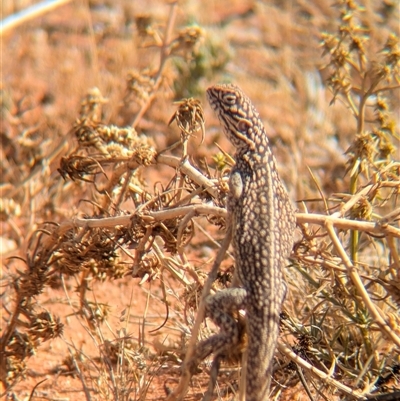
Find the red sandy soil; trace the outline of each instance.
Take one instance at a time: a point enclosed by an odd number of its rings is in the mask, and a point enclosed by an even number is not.
[[[23,127],[42,127],[44,139],[43,152],[65,141],[65,154],[74,142],[67,134],[76,119],[82,97],[90,87],[98,86],[109,101],[106,109],[110,120],[121,125],[130,124],[136,109],[124,109],[121,105],[127,71],[134,67],[140,69],[154,64],[159,59],[159,50],[155,48],[138,48],[137,36],[123,30],[129,18],[150,14],[161,26],[167,19],[169,8],[163,1],[122,1],[108,2],[93,1],[90,5],[73,2],[14,29],[2,38],[2,104],[21,101],[28,109],[21,118]],[[203,2],[189,1],[179,9],[177,25],[182,25],[195,14],[216,40],[227,40],[235,50],[235,62],[228,64],[228,73],[243,85],[259,105],[261,114],[277,128],[272,133],[272,142],[294,143],[301,135],[295,128],[306,125],[305,103],[308,95],[301,68],[317,69],[323,64],[317,57],[321,52],[314,40],[319,30],[332,26],[332,10],[328,1],[317,1],[305,7],[310,14],[310,25],[300,25],[295,3],[289,2],[281,8],[273,5],[259,14],[252,1],[209,1]],[[38,304],[58,316],[65,325],[62,337],[43,343],[29,360],[24,377],[8,392],[7,400],[28,400],[35,385],[45,379],[36,389],[32,400],[87,400],[79,374],[72,373],[64,362],[74,348],[81,351],[86,357],[80,366],[91,372],[93,380],[85,383],[89,389],[107,388],[107,384],[99,382],[99,366],[96,362],[102,348],[88,330],[85,321],[74,314],[77,309],[78,295],[74,290],[77,284],[73,278],[66,281],[66,293],[61,286],[46,289],[37,299]],[[154,355],[160,347],[179,349],[181,328],[174,326],[176,315],[183,314],[173,295],[168,298],[172,306],[169,320],[164,328],[152,334],[148,332],[163,323],[166,313],[159,282],[139,284],[139,279],[126,277],[118,280],[92,283],[86,298],[112,306],[106,323],[101,326],[101,332],[105,339],[114,340],[124,333],[138,343],[140,338]],[[306,165],[320,165],[314,160],[303,161],[302,153],[315,147],[327,152],[322,166],[332,170],[324,184],[326,189],[332,187],[339,191],[343,183],[336,179],[344,168],[339,156],[332,164],[333,150],[319,145],[320,138],[316,137],[308,143],[299,141],[292,155],[285,156],[278,152],[279,163],[288,162],[292,169],[282,169],[282,174],[295,198],[307,197],[308,193],[298,184],[300,175],[307,176]],[[152,108],[139,123],[139,128],[152,133],[159,150],[177,140],[178,132],[166,124],[174,111],[171,84],[175,76],[168,71],[166,79],[166,95],[157,98]],[[154,367],[150,357],[146,362],[151,372],[145,379],[152,377],[149,389],[142,399],[153,400],[165,399],[167,390],[175,388],[179,375],[180,360],[173,362],[167,358],[162,366]],[[12,219],[20,238],[2,236],[2,279],[6,280],[10,272],[5,266],[7,257],[14,255],[25,256],[28,232],[33,232],[32,224],[39,224],[25,209]],[[196,154],[196,160],[217,152],[214,142],[229,146],[224,138],[216,134],[208,136],[204,145],[190,144],[190,151]],[[193,378],[187,400],[199,400],[207,387],[209,373],[205,372]],[[81,186],[70,186],[76,195],[74,204],[63,203],[57,212],[61,220],[77,210]],[[295,388],[289,388],[275,399],[300,401],[308,400],[298,383]],[[320,126],[328,136],[333,132],[333,121],[341,112],[340,108],[330,112]],[[216,249],[204,246],[191,257],[211,261]],[[350,129],[347,121],[337,121],[339,143]],[[268,82],[270,95],[267,102],[259,88],[260,82]],[[153,169],[152,177],[146,177],[153,183],[165,176],[161,169]],[[233,21],[222,36],[214,24]],[[283,43],[292,43],[276,57],[271,50]],[[61,154],[50,165],[51,175],[56,174]],[[90,400],[108,399],[93,391]],[[14,183],[5,183],[2,189],[3,197]],[[320,104],[330,97],[325,93],[318,93]],[[291,78],[290,82],[276,77],[282,72]],[[178,292],[183,291],[175,281],[170,286]],[[145,312],[146,316],[144,338],[141,332]],[[210,122],[215,121],[207,109],[206,115]],[[11,12],[10,1],[3,6]],[[2,129],[6,130],[11,122],[7,121]],[[141,399],[132,392],[131,399]],[[236,35],[242,28],[244,34]],[[296,87],[296,97],[291,91]]]

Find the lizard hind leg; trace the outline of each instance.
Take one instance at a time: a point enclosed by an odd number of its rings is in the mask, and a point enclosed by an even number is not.
[[[239,360],[242,353],[245,347],[245,319],[238,314],[239,310],[245,309],[246,291],[242,288],[230,288],[225,290],[220,291],[206,299],[206,315],[220,328],[220,332],[199,343],[196,350],[191,371],[196,368],[199,363],[211,354],[215,354],[214,355],[211,383],[208,391],[209,397],[215,385],[216,378],[221,360]]]

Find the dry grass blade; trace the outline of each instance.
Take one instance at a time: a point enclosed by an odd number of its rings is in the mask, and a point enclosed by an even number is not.
[[[0,25],[0,36],[6,34],[10,31],[30,20],[37,18],[44,14],[64,5],[70,2],[72,0],[47,0],[27,8],[17,13],[7,17],[3,19]]]

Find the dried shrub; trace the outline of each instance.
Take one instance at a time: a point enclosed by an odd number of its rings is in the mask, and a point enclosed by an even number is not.
[[[47,287],[74,281],[77,300],[68,305],[85,327],[100,351],[93,370],[87,368],[85,352],[69,344],[71,354],[63,360],[67,373],[78,376],[89,393],[88,380],[104,399],[145,399],[150,384],[164,364],[171,375],[178,376],[207,275],[208,254],[198,250],[197,233],[206,236],[214,251],[226,225],[227,176],[234,160],[225,150],[210,156],[211,164],[194,162],[187,145],[200,133],[202,142],[206,133],[204,110],[200,101],[192,97],[204,89],[204,79],[215,80],[215,74],[224,70],[232,54],[224,42],[199,26],[185,26],[173,33],[178,5],[173,3],[164,31],[150,15],[138,15],[134,21],[144,49],[158,48],[159,63],[156,68],[131,68],[125,78],[125,90],[120,99],[121,111],[136,110],[128,126],[118,125],[125,118],[110,120],[112,103],[96,88],[89,89],[83,98],[78,116],[58,142],[46,138],[40,127],[29,123],[23,116],[36,106],[31,98],[8,99],[7,93],[2,94],[2,110],[7,126],[1,137],[4,158],[0,167],[0,177],[7,191],[0,204],[0,218],[6,235],[23,248],[22,230],[28,239],[23,260],[12,258],[7,261],[8,274],[3,281],[3,318],[6,323],[0,339],[0,380],[8,391],[25,375],[28,360],[39,348],[42,342],[61,336],[64,324],[37,302]],[[339,1],[339,26],[335,33],[323,34],[322,43],[328,74],[327,85],[333,93],[332,103],[344,103],[356,127],[346,153],[346,170],[350,180],[347,193],[319,193],[325,214],[308,212],[307,200],[299,204],[298,223],[301,232],[285,271],[288,295],[282,315],[281,338],[276,356],[275,380],[282,386],[293,387],[300,381],[310,394],[319,394],[324,398],[348,396],[356,399],[397,390],[390,380],[398,378],[400,323],[398,312],[400,301],[398,203],[399,194],[398,131],[393,113],[394,99],[398,93],[400,70],[399,39],[391,33],[379,49],[370,34],[361,7],[351,1]],[[94,282],[114,281],[127,275],[160,288],[166,312],[165,321],[154,329],[160,333],[170,323],[181,338],[170,346],[153,343],[158,352],[151,352],[142,329],[139,342],[122,330],[109,339],[103,332],[112,304],[98,302],[90,295]],[[176,123],[181,135],[177,143],[166,149],[158,149],[155,141],[141,131],[140,124],[158,97],[165,96],[172,86],[178,102],[169,123]],[[216,377],[222,361],[226,370],[218,373],[227,395],[239,382],[235,367],[240,360],[246,339],[243,332],[243,347],[217,361],[210,372]],[[231,260],[212,285],[213,292],[231,286]],[[156,168],[167,168],[172,174],[148,185]],[[36,215],[28,213],[31,196],[41,202]],[[391,18],[390,2],[382,2],[382,15]],[[199,336],[208,336],[215,328],[203,324]],[[68,212],[60,212],[60,205],[65,205],[64,197],[73,202]],[[193,367],[193,372],[208,372],[202,365]],[[38,196],[44,188],[49,199]],[[191,257],[196,250],[200,255],[198,259]],[[58,167],[50,171],[47,166],[54,164]],[[130,320],[121,314],[121,323]],[[258,12],[252,9],[244,17]]]

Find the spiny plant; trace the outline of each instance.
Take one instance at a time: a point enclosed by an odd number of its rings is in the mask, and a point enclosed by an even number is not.
[[[399,139],[394,116],[391,115],[391,106],[386,96],[388,92],[399,90],[400,76],[400,51],[399,38],[393,33],[389,35],[383,48],[377,54],[375,49],[371,49],[367,25],[363,25],[362,20],[363,9],[353,1],[343,1],[341,8],[341,23],[337,35],[327,34],[323,36],[323,44],[324,52],[330,55],[330,65],[331,73],[328,79],[328,84],[333,93],[332,103],[339,98],[345,103],[356,121],[356,130],[353,142],[345,153],[348,155],[347,168],[351,178],[350,185],[350,194],[355,194],[359,186],[372,179],[377,180],[396,179],[399,167],[393,164],[393,157],[397,149],[393,142]],[[360,200],[357,207],[353,208],[354,218],[370,220],[374,205],[384,202],[380,193],[371,199],[372,205],[366,200]],[[359,240],[357,231],[352,231],[351,240],[351,256],[353,261],[357,261]]]
[[[293,305],[283,321],[283,332],[298,337],[292,350],[307,361],[328,374],[323,380],[329,388],[329,378],[335,378],[347,386],[346,390],[336,387],[357,398],[372,393],[394,391],[385,385],[396,374],[400,365],[398,350],[400,346],[399,291],[398,227],[399,164],[397,160],[399,136],[392,110],[400,87],[400,53],[399,40],[395,34],[390,34],[382,48],[377,49],[369,34],[369,28],[363,22],[363,8],[352,1],[340,1],[340,24],[337,33],[322,35],[322,48],[329,59],[327,66],[329,73],[327,84],[333,94],[331,105],[338,101],[343,103],[356,122],[353,140],[346,152],[347,158],[347,172],[350,176],[349,194],[336,194],[325,200],[327,211],[339,210],[322,219],[326,228],[316,230],[309,225],[320,220],[316,215],[299,215],[298,220],[303,232],[303,240],[296,245],[292,265],[305,279],[303,288],[310,298],[302,303],[295,295]],[[293,294],[300,294],[293,276],[289,280]],[[293,361],[287,367],[297,373],[300,366]],[[310,380],[315,390],[320,393],[319,383]],[[301,379],[307,390],[311,394],[307,384]],[[288,349],[281,350],[288,355]]]
[[[62,157],[58,171],[66,186],[72,181],[79,185],[86,198],[81,204],[90,205],[77,220],[44,223],[31,234],[23,269],[11,267],[20,265],[14,257],[8,261],[9,271],[16,271],[4,283],[7,291],[3,294],[4,317],[7,325],[0,338],[0,379],[7,392],[23,377],[27,361],[36,351],[42,342],[62,335],[63,326],[59,319],[36,303],[44,289],[61,280],[66,291],[65,281],[75,277],[77,281],[76,291],[79,296],[79,305],[70,305],[76,315],[80,317],[99,348],[103,369],[98,370],[101,380],[91,379],[107,400],[112,394],[115,399],[129,399],[131,391],[142,400],[149,384],[137,375],[137,369],[148,372],[143,365],[146,353],[144,337],[136,347],[127,336],[117,337],[111,341],[104,338],[101,327],[106,321],[110,310],[109,305],[90,300],[88,295],[92,282],[117,279],[129,275],[141,278],[141,282],[159,280],[163,270],[167,270],[184,285],[189,284],[181,262],[187,259],[183,249],[193,236],[193,222],[185,216],[193,198],[204,199],[214,196],[223,197],[210,179],[202,175],[182,157],[167,156],[157,152],[153,141],[148,137],[139,134],[135,128],[157,94],[164,90],[161,86],[166,74],[165,68],[167,61],[176,57],[191,58],[202,35],[199,27],[185,27],[173,37],[177,3],[171,5],[164,37],[153,29],[149,20],[144,26],[140,17],[137,22],[139,31],[143,28],[143,34],[155,41],[150,43],[160,48],[160,61],[158,71],[130,71],[126,82],[125,104],[136,103],[139,109],[131,126],[121,127],[105,122],[103,110],[108,101],[97,88],[90,89],[81,104],[79,115],[69,133],[75,139],[76,147]],[[204,133],[204,118],[201,105],[197,100],[189,99],[177,104],[178,108],[170,122],[175,121],[180,129],[184,155],[188,141],[199,129]],[[161,190],[156,186],[149,192],[142,176],[143,168],[164,163],[175,171],[174,177]],[[72,369],[81,377],[83,387],[87,390],[80,360],[80,351],[70,344]],[[100,384],[111,379],[112,387],[107,390]],[[64,191],[61,181],[56,178],[60,192]],[[160,216],[152,217],[151,212],[161,212]],[[127,386],[133,381],[138,387]],[[134,216],[126,210],[136,210]],[[216,224],[221,225],[221,220],[215,219]],[[2,205],[13,205],[9,202]]]

